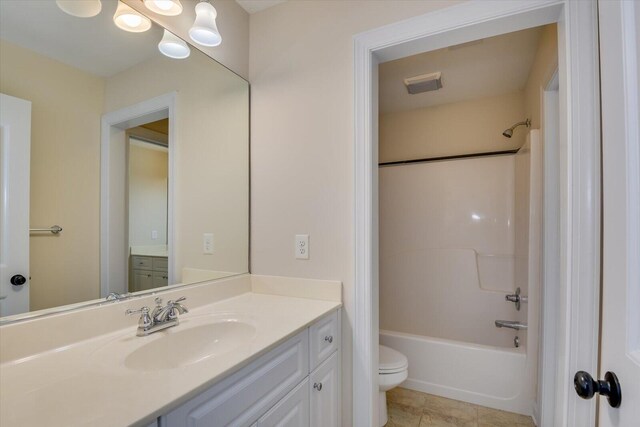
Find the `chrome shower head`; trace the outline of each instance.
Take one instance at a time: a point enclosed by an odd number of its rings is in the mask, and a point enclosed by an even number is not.
[[[519,126],[524,125],[527,127],[531,127],[531,123],[530,119],[526,119],[526,120],[515,124],[511,127],[505,130],[502,134],[505,137],[510,138],[513,136],[513,132],[515,128]]]

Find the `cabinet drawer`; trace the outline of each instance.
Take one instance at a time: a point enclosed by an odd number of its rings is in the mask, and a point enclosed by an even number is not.
[[[152,270],[153,265],[152,264],[152,258],[150,257],[138,256],[132,256],[132,267],[133,269],[142,270]]]
[[[218,383],[208,390],[163,417],[162,425],[172,427],[183,426],[198,427],[249,426],[274,405],[308,375],[308,331],[305,330],[234,374]]]
[[[152,266],[154,271],[164,271],[164,272],[168,271],[168,258],[160,257],[153,257],[152,260]]]
[[[318,366],[339,347],[340,337],[338,311],[336,310],[318,321],[310,327],[309,331],[310,347],[310,369],[313,370]]]
[[[309,427],[309,382],[307,378],[271,409],[263,416],[258,420],[257,427]]]

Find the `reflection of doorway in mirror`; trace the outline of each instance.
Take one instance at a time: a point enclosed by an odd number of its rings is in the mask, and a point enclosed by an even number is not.
[[[168,168],[168,118],[127,129],[128,142],[127,161],[127,191],[129,271],[128,292],[141,291],[168,285]]]

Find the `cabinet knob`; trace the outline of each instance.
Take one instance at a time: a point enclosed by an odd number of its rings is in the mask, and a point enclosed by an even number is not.
[[[322,389],[322,383],[314,383],[313,387],[318,391],[321,391]]]
[[[324,340],[329,343],[331,344],[333,341],[333,336],[329,335],[330,336],[325,336]]]

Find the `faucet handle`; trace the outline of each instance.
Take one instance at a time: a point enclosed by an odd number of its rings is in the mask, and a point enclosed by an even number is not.
[[[126,315],[131,315],[139,313],[141,314],[138,324],[139,327],[145,329],[150,327],[154,324],[149,314],[150,308],[145,306],[137,310],[127,309],[125,312]]]

